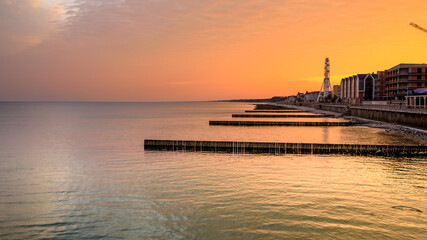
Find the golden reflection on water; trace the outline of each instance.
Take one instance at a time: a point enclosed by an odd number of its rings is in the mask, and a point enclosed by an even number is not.
[[[426,159],[399,159],[333,155],[253,155],[144,151],[142,144],[144,138],[173,139],[301,142],[371,143],[378,144],[415,143],[399,135],[364,127],[234,127],[208,126],[208,121],[248,109],[248,105],[230,104],[166,104],[48,104],[0,106],[0,137],[0,152],[0,238],[115,238],[266,239],[301,238],[334,239],[384,238],[391,239],[423,238],[426,234],[426,200],[427,166]]]

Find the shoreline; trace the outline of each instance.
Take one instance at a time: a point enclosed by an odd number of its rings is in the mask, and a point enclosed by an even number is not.
[[[347,116],[340,113],[313,108],[304,106],[300,106],[284,104],[277,103],[273,105],[292,107],[296,109],[303,110],[314,113],[321,114],[333,115],[333,118],[337,118],[355,122],[357,126],[363,126],[372,128],[383,129],[387,132],[391,132],[398,133],[413,139],[421,145],[427,145],[427,130],[420,129],[406,126],[397,124],[384,122],[352,116]]]

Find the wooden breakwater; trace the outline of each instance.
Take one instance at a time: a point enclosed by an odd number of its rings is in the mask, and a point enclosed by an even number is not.
[[[266,121],[209,121],[209,125],[213,125],[232,126],[349,126],[353,124],[352,122],[286,122]]]
[[[317,115],[307,115],[287,114],[232,114],[232,117],[235,118],[320,118],[333,117],[333,115],[315,114]]]
[[[335,112],[357,117],[379,121],[387,122],[407,126],[424,129],[427,130],[427,112],[417,111],[413,111],[410,109],[384,109],[379,106],[372,107],[358,106],[345,105],[341,104],[315,103],[298,103],[298,106],[304,106],[322,110]],[[287,107],[292,107],[295,105],[287,105]]]
[[[287,106],[280,106],[268,104],[256,104],[254,110],[281,110],[294,109],[293,107]]]
[[[298,110],[294,110],[288,109],[290,110],[247,110],[244,112],[250,113],[254,113],[258,112],[263,113],[293,113],[306,112],[308,111]]]
[[[237,153],[262,153],[285,154],[341,154],[364,155],[376,155],[397,156],[402,155],[423,156],[427,156],[427,146],[401,145],[370,145],[348,144],[328,144],[306,143],[288,143],[266,142],[245,142],[223,141],[196,141],[174,140],[154,140],[146,139],[144,142],[144,149],[149,150],[196,151],[205,151]]]

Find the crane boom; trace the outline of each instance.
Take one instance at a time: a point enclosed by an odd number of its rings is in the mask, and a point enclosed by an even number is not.
[[[424,28],[412,22],[411,21],[410,25],[418,29],[427,33],[427,29]]]

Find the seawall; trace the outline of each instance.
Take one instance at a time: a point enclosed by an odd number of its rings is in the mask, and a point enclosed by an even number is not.
[[[305,104],[301,106],[303,106],[315,108],[321,110],[335,112],[351,116],[374,120],[379,121],[391,123],[423,129],[427,130],[427,112],[420,112],[400,110],[395,110],[376,108],[366,108],[359,106],[333,105],[335,104]]]

